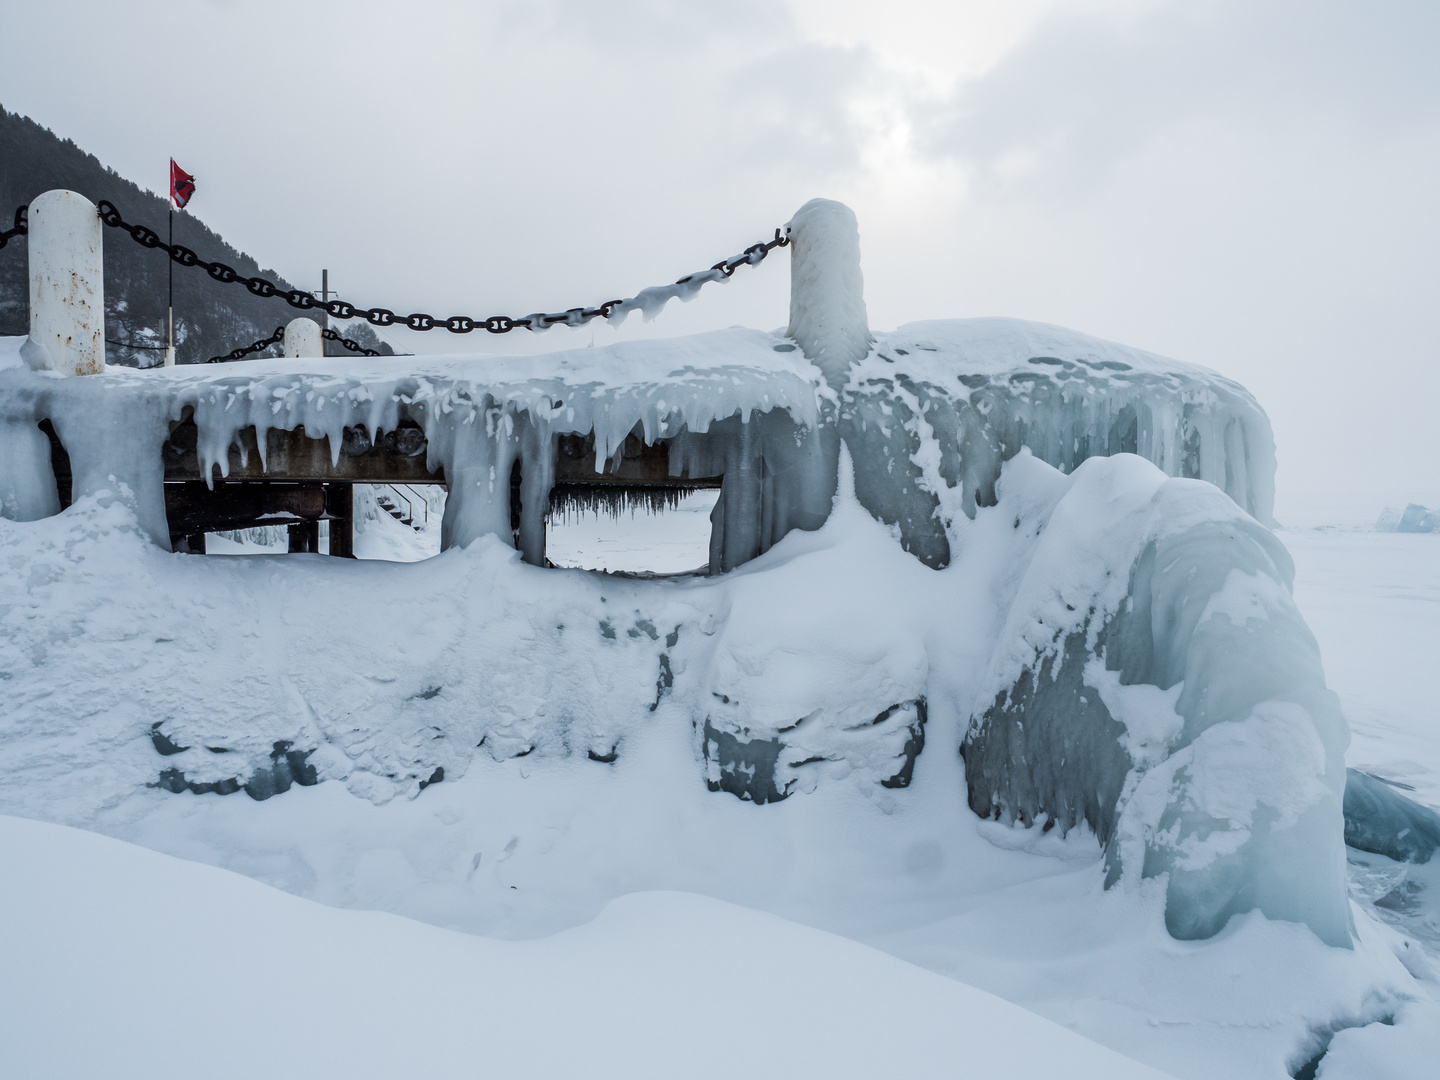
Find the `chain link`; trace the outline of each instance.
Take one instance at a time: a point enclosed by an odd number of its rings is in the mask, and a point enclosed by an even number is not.
[[[219,363],[235,361],[243,359],[248,355],[273,345],[282,344],[286,328],[281,326],[268,338],[256,341],[249,346],[238,348],[223,356],[210,357],[205,363]],[[322,328],[321,332],[323,339],[337,342],[349,352],[366,356],[381,356],[380,352],[364,347],[357,342],[343,337],[332,328]]]
[[[466,334],[481,328],[492,334],[503,334],[519,328],[537,331],[561,324],[577,328],[598,317],[610,319],[618,309],[625,312],[641,305],[632,300],[611,300],[594,307],[578,307],[555,313],[538,313],[519,318],[496,314],[482,319],[456,315],[441,319],[425,313],[401,315],[382,307],[362,309],[342,300],[323,301],[311,293],[298,289],[284,290],[265,277],[245,277],[226,264],[206,261],[183,245],[166,245],[155,231],[145,226],[127,223],[112,202],[100,201],[97,212],[105,225],[125,231],[143,247],[164,250],[174,262],[182,266],[203,268],[216,282],[241,284],[254,295],[263,298],[278,297],[298,310],[319,310],[336,320],[365,319],[371,326],[384,327],[398,325],[421,332],[442,328],[456,334]],[[728,279],[742,265],[757,266],[772,249],[789,245],[789,237],[776,227],[773,239],[747,247],[741,254],[714,264],[710,269],[678,279],[676,286],[707,283],[715,272]],[[24,211],[17,211],[17,223]]]
[[[163,250],[176,265],[201,268],[217,283],[241,285],[258,298],[278,297],[297,310],[318,310],[337,320],[363,319],[377,328],[399,325],[418,332],[440,329],[463,335],[480,328],[492,334],[504,334],[520,328],[538,332],[560,324],[572,327],[583,326],[595,318],[611,319],[615,314],[648,306],[641,301],[645,294],[625,300],[610,300],[594,307],[577,307],[554,313],[537,313],[519,318],[499,314],[480,319],[466,316],[435,317],[425,313],[401,315],[383,307],[359,308],[344,300],[323,301],[307,291],[296,289],[285,290],[263,276],[246,277],[225,263],[207,261],[185,246],[165,243],[156,231],[143,225],[127,223],[112,202],[103,199],[98,205],[98,214],[105,226],[121,229],[144,248]],[[684,276],[671,286],[644,292],[662,294],[678,287],[696,288],[710,281],[730,278],[741,265],[757,266],[774,248],[787,246],[791,239],[778,227],[771,240],[747,247],[741,254],[716,263],[707,270]],[[28,234],[27,205],[15,211],[15,228],[0,233],[0,249],[13,237]],[[237,359],[276,341],[269,340],[206,362],[218,362]],[[336,335],[349,351],[378,355]]]
[[[14,237],[28,235],[28,205],[22,205],[16,209],[14,217],[14,226],[11,230],[0,231],[0,248],[4,247]]]
[[[285,327],[280,325],[269,338],[258,340],[248,346],[234,349],[229,354],[209,358],[206,363],[219,363],[237,361],[245,358],[249,354],[260,351],[270,346],[283,343]]]
[[[370,357],[382,355],[379,351],[362,346],[357,342],[341,336],[338,332],[331,328],[322,328],[322,337],[326,340],[337,342],[349,352]]]

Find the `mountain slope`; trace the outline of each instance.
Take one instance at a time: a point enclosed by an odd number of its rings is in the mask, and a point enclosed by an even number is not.
[[[28,119],[0,108],[0,225],[9,228],[15,209],[47,190],[66,187],[96,201],[109,198],[129,221],[148,225],[165,235],[167,201],[123,178],[73,143]],[[144,249],[115,230],[106,230],[104,250],[107,362],[145,367],[159,362],[164,341],[169,259],[161,251]],[[178,268],[174,278],[177,363],[197,363],[265,337],[298,314],[280,300],[255,297],[242,288],[216,282],[199,270]],[[28,333],[28,267],[26,241],[21,237],[0,250],[0,336]],[[263,275],[287,290],[293,285],[231,246],[192,215],[182,213],[175,218],[175,242],[191,248],[208,260],[225,262],[245,276]],[[366,347],[392,352],[365,324],[351,322],[340,332]],[[326,351],[342,352],[334,342]]]

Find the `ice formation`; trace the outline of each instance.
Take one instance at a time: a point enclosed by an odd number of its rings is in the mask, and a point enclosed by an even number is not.
[[[1410,533],[1440,532],[1440,511],[1433,511],[1419,504],[1409,503],[1403,511],[1388,506],[1382,513],[1375,526],[1376,531]]]
[[[1350,943],[1341,806],[1349,732],[1334,696],[1325,686],[1318,648],[1290,597],[1294,566],[1280,541],[1209,484],[1165,478],[1155,467],[1131,456],[1089,460],[1067,478],[1022,453],[1006,467],[999,505],[1016,537],[1014,584],[1004,627],[963,746],[971,807],[979,814],[1066,830],[1086,821],[1107,848],[1108,883],[1167,875],[1166,925],[1177,938],[1209,938],[1237,913],[1257,908],[1273,918],[1305,923],[1330,945]]]
[[[1345,843],[1358,849],[1384,855],[1399,862],[1427,863],[1440,845],[1440,814],[1401,794],[1396,784],[1355,769],[1349,769],[1344,794]]]
[[[478,748],[498,759],[533,755],[613,762],[636,725],[659,713],[689,719],[698,765],[709,787],[764,804],[845,776],[872,796],[908,786],[940,702],[956,722],[978,701],[963,741],[970,803],[977,814],[1068,829],[1085,821],[1105,843],[1111,883],[1168,875],[1167,925],[1177,937],[1206,937],[1248,909],[1308,924],[1327,943],[1349,942],[1340,815],[1346,725],[1324,684],[1315,645],[1289,598],[1290,564],[1270,533],[1275,451],[1266,415],[1242,387],[1213,373],[1055,327],[1004,319],[936,320],[876,334],[867,327],[854,216],[839,204],[816,199],[792,219],[792,319],[785,335],[738,330],[525,357],[298,358],[64,378],[21,364],[18,341],[0,348],[0,513],[27,522],[53,513],[55,481],[37,424],[49,420],[71,460],[73,501],[109,536],[130,513],[145,537],[168,548],[161,447],[179,422],[194,419],[198,462],[208,480],[244,460],[246,428],[263,458],[270,428],[326,439],[331,459],[407,430],[447,488],[442,547],[473,550],[490,584],[466,611],[467,655],[418,686],[404,664],[388,664],[406,691],[391,701],[370,686],[313,691],[331,704],[297,723],[285,686],[233,692],[252,720],[210,733],[199,701],[146,723],[143,735],[166,762],[154,783],[171,792],[249,791],[257,797],[332,778],[378,801],[462,774]],[[666,443],[672,477],[722,479],[709,549],[714,591],[684,582],[613,587],[558,572],[499,587],[509,547],[539,567],[560,438],[592,438],[597,471],[623,456],[627,442]],[[829,571],[775,597],[776,568],[800,555]],[[932,595],[940,579],[972,592],[954,614]],[[826,598],[836,582],[869,577],[874,596]],[[371,656],[361,627],[333,630],[356,656]],[[989,624],[999,642],[986,664],[973,639]],[[518,461],[521,505],[514,520],[510,476]]]

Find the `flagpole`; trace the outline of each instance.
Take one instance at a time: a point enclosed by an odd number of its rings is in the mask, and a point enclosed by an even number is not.
[[[164,353],[163,366],[172,367],[175,363],[173,307],[173,259],[167,259],[168,279],[167,314],[167,345]],[[175,164],[173,156],[170,161],[166,184],[169,234],[168,241],[169,247],[173,251],[173,224],[175,193]]]
[[[165,366],[174,366],[173,288],[173,273],[174,259],[169,259],[168,264],[168,298],[167,307],[168,339],[164,362]],[[168,244],[173,250],[173,194],[169,200],[169,233]]]

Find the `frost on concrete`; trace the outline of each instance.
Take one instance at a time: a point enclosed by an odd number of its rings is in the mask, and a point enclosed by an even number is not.
[[[1271,918],[1305,923],[1330,945],[1350,943],[1341,806],[1348,727],[1323,677],[1318,648],[1290,597],[1294,566],[1280,541],[1210,485],[1171,479],[1136,457],[1091,460],[1066,478],[1025,454],[1006,467],[997,508],[1014,534],[1018,558],[1005,621],[963,748],[971,808],[978,814],[1068,830],[1085,821],[1105,845],[1109,885],[1166,875],[1166,925],[1176,938],[1206,938],[1220,931],[1231,916],[1257,908]]]

